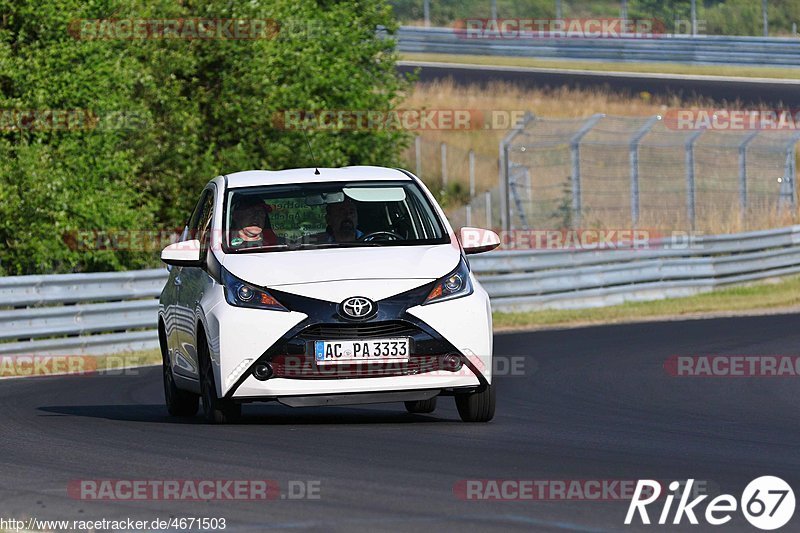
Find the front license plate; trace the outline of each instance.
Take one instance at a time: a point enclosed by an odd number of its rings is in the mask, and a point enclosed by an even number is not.
[[[406,338],[392,338],[390,339],[358,340],[315,341],[315,360],[318,365],[360,362],[401,361],[408,361],[410,354],[410,340]]]

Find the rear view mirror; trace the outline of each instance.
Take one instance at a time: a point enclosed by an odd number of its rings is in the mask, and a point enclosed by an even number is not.
[[[336,203],[340,203],[344,201],[344,192],[333,192],[331,193],[326,193],[309,195],[305,197],[305,204],[308,206],[315,206]]]
[[[199,240],[189,240],[175,243],[164,248],[161,254],[161,260],[165,263],[172,266],[178,266],[197,267],[201,266],[201,253]]]
[[[475,254],[490,251],[496,248],[500,245],[500,238],[494,231],[479,228],[469,227],[463,227],[460,231],[460,238],[465,254]]]

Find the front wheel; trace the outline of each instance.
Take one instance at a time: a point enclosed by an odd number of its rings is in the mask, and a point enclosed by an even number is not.
[[[165,332],[161,324],[159,327],[159,338],[162,357],[162,374],[166,407],[171,416],[180,417],[192,417],[198,412],[199,395],[178,388],[175,382],[170,363]]]
[[[205,339],[200,339],[198,343],[198,347],[201,370],[201,395],[205,420],[209,423],[216,424],[221,424],[234,423],[240,419],[241,415],[241,405],[228,399],[222,398],[218,398],[216,388],[213,371],[207,345]]]
[[[496,398],[495,393],[495,389],[493,385],[488,385],[485,389],[479,392],[459,394],[455,394],[456,407],[463,422],[488,422],[493,418],[495,411],[495,404]]]
[[[190,417],[195,416],[198,410],[198,395],[177,388],[170,366],[166,362],[163,366],[163,378],[165,397],[165,401],[169,415],[177,417]]]

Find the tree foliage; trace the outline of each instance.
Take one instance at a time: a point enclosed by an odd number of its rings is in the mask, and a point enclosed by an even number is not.
[[[69,232],[146,231],[175,228],[183,224],[203,184],[215,175],[248,169],[279,169],[313,164],[302,132],[277,129],[274,115],[283,110],[387,110],[393,108],[409,86],[395,74],[394,41],[375,31],[382,26],[389,37],[397,29],[390,7],[381,0],[346,2],[304,0],[220,1],[157,1],[0,0],[0,113],[7,112],[0,127],[0,275],[134,268],[153,263],[155,254],[70,246]],[[198,19],[272,19],[281,26],[277,36],[267,39],[143,39],[89,38],[74,31],[81,20],[118,19]],[[400,131],[310,131],[308,135],[319,165],[397,164],[409,137]],[[9,112],[82,110],[92,118],[85,127],[45,128],[9,124]]]

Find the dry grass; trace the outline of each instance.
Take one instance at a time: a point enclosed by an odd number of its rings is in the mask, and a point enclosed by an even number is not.
[[[681,106],[681,101],[659,99],[645,92],[633,100],[607,91],[595,90],[590,91],[561,88],[552,91],[524,89],[512,84],[497,82],[484,87],[474,86],[460,86],[448,80],[426,84],[418,84],[401,107],[412,109],[464,109],[488,111],[530,111],[537,115],[549,118],[582,118],[597,113],[613,115],[646,116],[662,113],[670,107]],[[507,129],[471,131],[425,130],[418,132],[423,141],[423,168],[430,181],[438,180],[441,176],[439,146],[444,141],[448,146],[448,178],[467,182],[468,177],[467,153],[471,149],[475,150],[477,161],[476,181],[478,192],[496,186],[498,178],[497,159],[499,142],[509,133]],[[412,146],[406,155],[411,169],[414,165],[414,153]]]
[[[460,86],[449,80],[417,85],[401,106],[410,109],[462,109],[509,112],[530,112],[549,119],[566,119],[585,118],[598,113],[620,116],[641,117],[663,114],[673,108],[711,108],[714,104],[704,100],[682,101],[677,98],[663,98],[644,93],[632,97],[602,89],[584,90],[561,88],[550,90],[520,88],[512,84],[498,82],[483,86]],[[701,163],[698,159],[697,230],[709,233],[725,233],[781,226],[794,223],[796,214],[764,205],[741,217],[739,213],[734,152]],[[509,129],[481,129],[472,131],[424,130],[418,132],[422,142],[422,176],[434,189],[441,184],[440,143],[447,143],[447,176],[449,182],[468,183],[468,152],[473,149],[476,154],[476,191],[477,195],[496,186],[499,180],[498,145]],[[663,208],[652,212],[642,207],[640,226],[656,229],[688,229],[683,196],[683,152],[673,158],[681,166],[664,170],[670,175],[641,184],[642,189],[650,187],[650,201],[656,200]],[[619,208],[586,214],[581,225],[593,227],[624,227],[629,224],[628,210]],[[612,158],[605,164],[621,183],[628,179],[627,152],[623,145],[624,158],[617,160],[619,154],[602,156]],[[415,150],[413,144],[406,154],[409,169],[415,168]],[[772,185],[762,183],[751,185],[753,198],[757,184],[766,195]],[[587,206],[593,201],[589,185],[583,196]],[[457,226],[464,209],[452,209]],[[612,200],[620,205],[629,201],[624,194]],[[473,211],[476,220],[484,221],[483,215]]]

